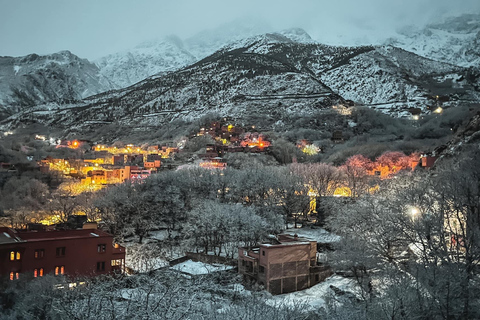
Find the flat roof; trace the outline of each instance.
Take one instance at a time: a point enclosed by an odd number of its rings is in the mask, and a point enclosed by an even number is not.
[[[107,237],[111,237],[111,235],[103,231],[96,229],[79,229],[77,230],[65,230],[43,231],[17,231],[16,237],[24,241],[29,242],[56,240],[81,239],[90,238]]]

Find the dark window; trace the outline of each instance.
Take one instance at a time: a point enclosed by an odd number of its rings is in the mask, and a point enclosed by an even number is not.
[[[266,251],[262,250],[262,255],[265,256],[265,252]]]
[[[56,256],[59,257],[65,256],[65,247],[57,247],[56,250]]]
[[[265,271],[264,267],[263,266],[259,266],[259,271],[260,273],[264,273]]]
[[[98,245],[97,246],[97,251],[98,253],[102,253],[106,252],[106,244],[100,244]]]
[[[319,282],[320,279],[319,274],[316,274],[315,277],[315,281],[318,282]]]
[[[34,255],[35,259],[40,259],[44,257],[44,249],[37,249],[36,251],[35,249]]]
[[[242,260],[242,266],[245,266],[246,264],[245,260]]]
[[[105,271],[105,262],[97,262],[97,271]]]

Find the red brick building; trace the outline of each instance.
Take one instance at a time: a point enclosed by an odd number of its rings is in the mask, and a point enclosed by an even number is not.
[[[317,247],[317,242],[295,236],[285,234],[280,236],[271,243],[260,244],[259,247],[239,248],[239,254],[238,263],[239,273],[244,274],[244,281],[254,281],[264,286],[266,290],[273,294],[281,294],[306,289],[324,280],[332,274],[331,269],[325,265],[318,264],[316,259]]]
[[[12,280],[22,277],[40,277],[50,273],[56,275],[65,274],[72,277],[79,276],[91,276],[116,272],[123,272],[125,260],[125,248],[113,243],[113,236],[100,230],[94,229],[85,229],[54,231],[18,231],[8,228],[0,228],[0,277],[8,277]]]

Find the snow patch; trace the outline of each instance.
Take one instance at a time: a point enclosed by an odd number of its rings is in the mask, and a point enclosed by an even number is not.
[[[197,275],[208,274],[214,272],[229,270],[236,267],[219,264],[209,264],[201,262],[197,262],[190,260],[184,262],[176,265],[170,268],[171,269],[193,275]]]

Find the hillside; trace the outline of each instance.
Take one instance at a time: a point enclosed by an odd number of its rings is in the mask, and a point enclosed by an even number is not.
[[[480,14],[468,14],[455,17],[451,17],[444,20],[428,24],[425,28],[417,28],[411,27],[400,30],[398,34],[389,39],[387,43],[428,58],[464,67],[476,67],[480,66]]]
[[[97,66],[85,59],[81,59],[67,50],[54,54],[41,56],[34,54],[23,57],[0,57],[0,106],[17,109],[42,103],[51,102],[65,103],[81,99],[113,88],[112,83],[106,78],[99,75]]]
[[[271,119],[270,123],[287,118],[289,114],[310,114],[316,110],[332,106],[347,99],[382,109],[385,113],[396,116],[409,116],[412,106],[425,113],[436,102],[430,98],[437,95],[447,96],[449,101],[444,103],[444,107],[455,106],[459,101],[472,100],[478,94],[471,79],[466,76],[469,71],[463,68],[427,59],[401,49],[389,46],[373,47],[343,47],[297,42],[282,33],[270,33],[236,42],[218,51],[205,59],[178,71],[153,76],[130,87],[86,98],[82,102],[69,105],[55,104],[40,105],[7,120],[14,126],[27,121],[40,122],[51,125],[74,128],[87,127],[92,123],[118,123],[132,127],[157,125],[176,119],[192,120],[213,112],[226,116],[240,118],[253,115]]]

